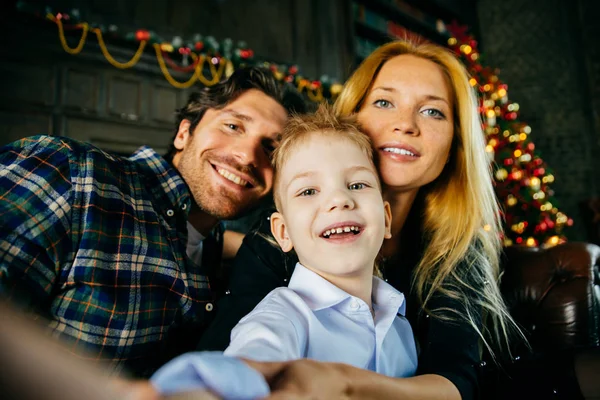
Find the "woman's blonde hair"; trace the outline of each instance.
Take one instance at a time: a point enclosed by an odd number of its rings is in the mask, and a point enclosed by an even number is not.
[[[450,51],[437,45],[426,43],[417,44],[406,41],[397,41],[381,46],[366,58],[345,84],[334,106],[336,112],[341,115],[353,115],[361,109],[364,100],[384,63],[399,55],[411,55],[431,61],[441,67],[450,88],[454,106],[454,138],[448,163],[439,177],[435,181],[423,188],[424,210],[422,232],[426,245],[423,255],[414,273],[413,287],[427,313],[440,318],[458,319],[466,318],[479,333],[489,350],[494,355],[487,339],[491,339],[502,346],[508,343],[508,332],[517,327],[508,313],[499,289],[499,257],[501,249],[501,225],[499,207],[492,184],[491,164],[485,151],[485,138],[482,128],[476,95],[469,81],[469,76],[462,64]],[[457,310],[431,310],[426,306],[436,293],[464,302],[466,315]],[[476,322],[480,313],[487,317],[483,329]],[[456,267],[460,264],[466,265],[466,270]]]

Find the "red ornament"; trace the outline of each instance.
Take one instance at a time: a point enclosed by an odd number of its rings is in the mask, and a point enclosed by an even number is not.
[[[517,237],[516,242],[516,243],[521,244],[523,241],[522,237]]]
[[[191,49],[186,47],[182,47],[178,50],[180,54],[185,55],[189,55],[191,53]]]
[[[298,67],[294,65],[290,67],[289,68],[288,70],[289,74],[294,75],[298,73]]]
[[[196,42],[194,46],[195,50],[199,51],[203,49],[204,45],[203,42],[199,41],[197,42]]]
[[[313,81],[311,84],[314,89],[321,87],[321,82],[317,81]]]
[[[150,35],[149,31],[140,29],[141,30],[137,30],[135,34],[135,37],[137,41],[146,41],[150,39]]]

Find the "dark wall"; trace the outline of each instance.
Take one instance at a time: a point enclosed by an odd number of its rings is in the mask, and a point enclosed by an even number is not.
[[[542,157],[553,170],[556,179],[553,186],[560,208],[575,220],[575,224],[566,234],[572,240],[586,240],[585,220],[581,213],[580,202],[600,193],[600,155],[600,131],[593,110],[597,113],[600,99],[600,60],[597,43],[599,14],[596,0],[540,0],[532,1],[510,0],[480,0],[478,4],[479,26],[486,64],[500,68],[500,78],[508,84],[510,99],[520,104],[520,117],[532,127],[531,137]]]
[[[127,153],[146,143],[160,152],[166,150],[172,137],[174,110],[184,104],[190,91],[172,87],[158,68],[156,56],[152,51],[146,52],[134,68],[121,70],[110,65],[101,53],[93,34],[89,34],[83,51],[76,55],[67,54],[60,45],[57,26],[48,21],[15,11],[15,2],[3,2],[0,8],[0,45],[3,50],[0,73],[0,145],[22,137],[37,134],[61,135],[91,142],[108,150]],[[54,13],[61,11],[71,14],[74,8],[79,11],[82,21],[105,25],[115,24],[121,32],[132,32],[140,28],[155,30],[164,40],[171,41],[174,35],[188,37],[196,33],[213,36],[220,41],[226,38],[246,41],[258,57],[272,61],[299,65],[304,76],[317,79],[324,74],[343,80],[347,74],[351,49],[348,2],[344,0],[319,1],[315,0],[203,0],[28,0],[29,4],[52,7]],[[108,41],[110,53],[121,62],[131,59],[135,48]],[[76,31],[68,40],[70,47],[75,47],[81,31]],[[190,77],[170,71],[181,83]]]
[[[236,41],[243,40],[254,50],[258,57],[286,64],[295,63],[302,67],[301,72],[308,77],[317,79],[324,74],[341,80],[345,78],[351,54],[349,34],[350,25],[350,8],[347,0],[179,0],[32,0],[40,4],[52,6],[54,10],[68,11],[76,7],[87,21],[107,24],[114,24],[123,29],[145,28],[158,32],[162,38],[171,39],[174,35],[188,37],[196,33],[206,36],[211,35],[220,41],[228,37]]]

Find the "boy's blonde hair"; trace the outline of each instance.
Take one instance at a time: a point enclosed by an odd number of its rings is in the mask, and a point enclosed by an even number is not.
[[[314,114],[292,115],[283,129],[281,142],[273,154],[272,163],[274,172],[273,185],[273,196],[277,210],[281,212],[281,202],[279,193],[280,181],[280,172],[296,147],[304,143],[313,135],[328,136],[332,138],[347,140],[357,145],[373,165],[374,170],[378,175],[371,139],[361,131],[355,116],[337,116],[328,105],[322,104]],[[377,175],[380,187],[379,176]]]

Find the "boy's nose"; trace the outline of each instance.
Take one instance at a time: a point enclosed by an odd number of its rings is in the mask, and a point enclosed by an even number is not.
[[[353,200],[351,196],[345,191],[341,190],[337,190],[331,194],[329,201],[328,210],[332,211],[336,209],[353,209],[355,205]]]

